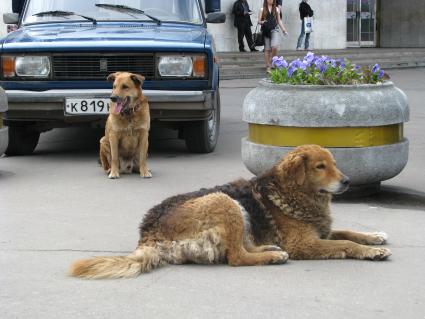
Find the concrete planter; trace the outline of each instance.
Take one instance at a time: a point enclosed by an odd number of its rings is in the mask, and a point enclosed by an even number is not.
[[[243,120],[249,124],[249,135],[242,140],[242,159],[248,169],[257,175],[270,168],[278,159],[298,145],[309,144],[316,144],[329,148],[335,157],[339,168],[350,177],[353,186],[378,188],[381,181],[389,179],[399,174],[408,161],[408,141],[403,135],[403,123],[409,121],[409,109],[406,95],[391,82],[382,84],[331,86],[291,85],[274,84],[265,79],[260,81],[259,86],[251,91],[245,98],[243,108]]]

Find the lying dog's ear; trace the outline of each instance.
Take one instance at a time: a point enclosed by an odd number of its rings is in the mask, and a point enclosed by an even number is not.
[[[141,86],[143,83],[145,79],[145,77],[141,75],[137,74],[131,74],[131,76],[130,76],[133,81],[137,86]]]
[[[289,179],[295,180],[298,185],[303,185],[306,177],[305,164],[307,157],[304,153],[291,153],[287,155],[287,156],[281,164],[280,168]]]
[[[116,73],[112,73],[108,75],[107,80],[111,82],[114,82],[116,77],[120,72],[114,72]]]

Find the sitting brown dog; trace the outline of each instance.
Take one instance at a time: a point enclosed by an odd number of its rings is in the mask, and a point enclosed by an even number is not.
[[[119,173],[130,173],[134,171],[138,171],[142,177],[147,178],[153,177],[148,169],[147,164],[148,137],[150,126],[150,118],[149,107],[147,98],[143,95],[141,87],[145,78],[141,75],[123,72],[118,72],[109,75],[107,79],[113,82],[113,88],[108,118],[106,123],[105,136],[100,139],[100,158],[103,169],[107,172],[110,179],[115,179],[120,177]]]

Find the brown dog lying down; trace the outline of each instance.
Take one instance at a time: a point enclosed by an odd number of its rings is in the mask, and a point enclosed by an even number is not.
[[[78,261],[72,265],[70,272],[72,276],[87,278],[114,278],[135,276],[166,263],[172,264],[197,263],[209,264],[226,262],[233,266],[245,266],[284,263],[288,258],[288,252],[291,259],[342,259],[346,258],[382,260],[391,255],[389,249],[370,247],[365,245],[380,245],[386,242],[386,233],[362,233],[350,231],[331,231],[330,201],[333,194],[341,193],[348,188],[349,180],[336,168],[334,159],[329,151],[315,145],[297,147],[265,174],[249,181],[241,180],[213,188],[171,197],[149,210],[140,226],[140,240],[134,252],[125,257],[96,257],[92,259]]]
[[[150,126],[150,118],[149,107],[147,98],[143,95],[141,87],[145,78],[141,75],[134,74],[123,72],[117,72],[109,75],[107,79],[113,82],[113,89],[111,97],[111,104],[105,130],[105,136],[100,139],[100,158],[103,169],[109,174],[109,178],[114,179],[120,177],[119,173],[130,173],[134,171],[139,172],[142,177],[149,178],[152,176],[147,166],[148,137]]]

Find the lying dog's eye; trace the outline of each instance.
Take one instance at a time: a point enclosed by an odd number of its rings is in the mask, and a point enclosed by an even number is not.
[[[315,167],[318,169],[324,169],[327,167],[323,164],[320,164]]]

